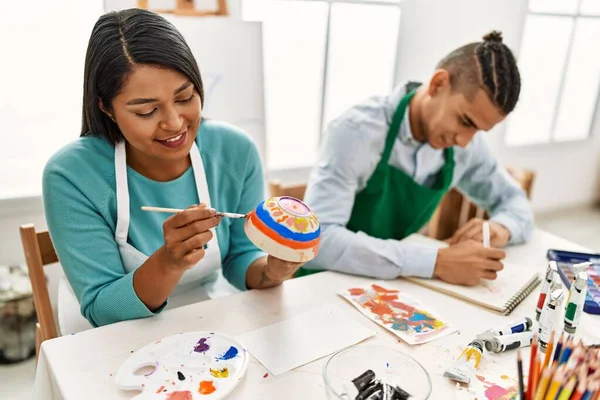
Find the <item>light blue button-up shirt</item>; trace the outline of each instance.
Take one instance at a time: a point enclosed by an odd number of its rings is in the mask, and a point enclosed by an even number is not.
[[[382,155],[386,137],[395,109],[406,92],[405,85],[401,84],[390,95],[373,97],[351,108],[329,124],[324,140],[318,165],[312,171],[305,196],[305,200],[319,218],[322,230],[321,246],[318,257],[304,266],[309,269],[326,269],[390,280],[399,276],[432,277],[438,250],[432,247],[390,239],[386,240],[372,237],[362,232],[352,232],[346,228],[352,211],[356,194],[365,188]],[[455,147],[455,164],[452,185],[467,195],[477,204],[490,212],[491,220],[505,226],[510,232],[510,244],[522,243],[530,237],[534,227],[532,210],[525,193],[516,182],[491,154],[485,142],[482,132],[478,132],[466,148]],[[390,157],[389,164],[409,174],[417,182],[426,186],[431,186],[444,163],[444,151],[414,140],[410,128],[408,107]]]

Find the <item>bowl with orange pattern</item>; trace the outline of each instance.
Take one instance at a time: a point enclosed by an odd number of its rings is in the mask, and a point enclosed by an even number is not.
[[[257,247],[274,257],[287,261],[305,263],[315,258],[318,252],[321,232],[318,219],[314,212],[301,200],[288,196],[272,197],[262,202],[253,210],[247,216],[244,227],[247,236]]]

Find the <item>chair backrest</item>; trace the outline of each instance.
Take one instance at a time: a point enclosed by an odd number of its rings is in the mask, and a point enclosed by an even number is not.
[[[286,185],[283,184],[279,181],[272,181],[269,183],[269,187],[271,195],[275,197],[288,196],[303,200],[305,194],[306,188],[306,184]]]
[[[489,214],[482,208],[477,206],[464,195],[456,189],[452,189],[443,199],[430,221],[428,228],[428,236],[436,239],[443,240],[452,236],[456,230],[471,219],[476,218],[489,219]],[[535,177],[535,172],[528,170],[515,167],[507,167],[509,173],[519,184],[523,188],[529,200],[531,198],[532,190]]]
[[[32,288],[35,307],[38,320],[38,325],[36,335],[36,355],[39,350],[39,346],[43,341],[57,337],[57,331],[44,272],[44,266],[58,262],[58,258],[56,253],[48,231],[43,231],[37,232],[33,224],[20,225],[20,234],[25,257]]]

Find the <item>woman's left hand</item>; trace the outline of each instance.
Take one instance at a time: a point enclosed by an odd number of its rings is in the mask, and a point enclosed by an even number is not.
[[[299,263],[291,262],[279,259],[270,255],[267,258],[267,265],[265,269],[267,276],[274,280],[282,281],[286,279],[292,278],[295,273],[304,263]]]
[[[249,267],[246,277],[246,284],[249,289],[263,289],[279,285],[285,280],[292,278],[296,271],[305,263],[298,263],[285,261],[269,255],[269,256],[258,259]]]

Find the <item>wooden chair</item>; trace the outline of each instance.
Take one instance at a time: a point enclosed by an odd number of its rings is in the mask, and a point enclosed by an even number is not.
[[[29,277],[31,282],[36,313],[38,321],[36,325],[36,360],[39,355],[40,346],[43,341],[58,337],[57,330],[53,314],[48,290],[44,273],[44,266],[58,262],[58,259],[48,231],[44,231],[36,232],[35,228],[33,224],[25,224],[20,227],[20,234],[27,265]]]
[[[476,218],[489,219],[489,214],[482,208],[477,206],[464,195],[456,189],[452,189],[444,198],[432,217],[428,226],[428,236],[440,240],[444,240],[452,236],[456,230],[472,218]],[[518,182],[525,192],[529,200],[531,197],[533,184],[535,179],[535,173],[532,171],[515,167],[508,167],[507,169],[510,175]]]
[[[289,185],[285,185],[280,182],[282,181],[272,181],[268,183],[271,195],[275,197],[288,196],[303,200],[305,194],[306,188],[306,184]]]

